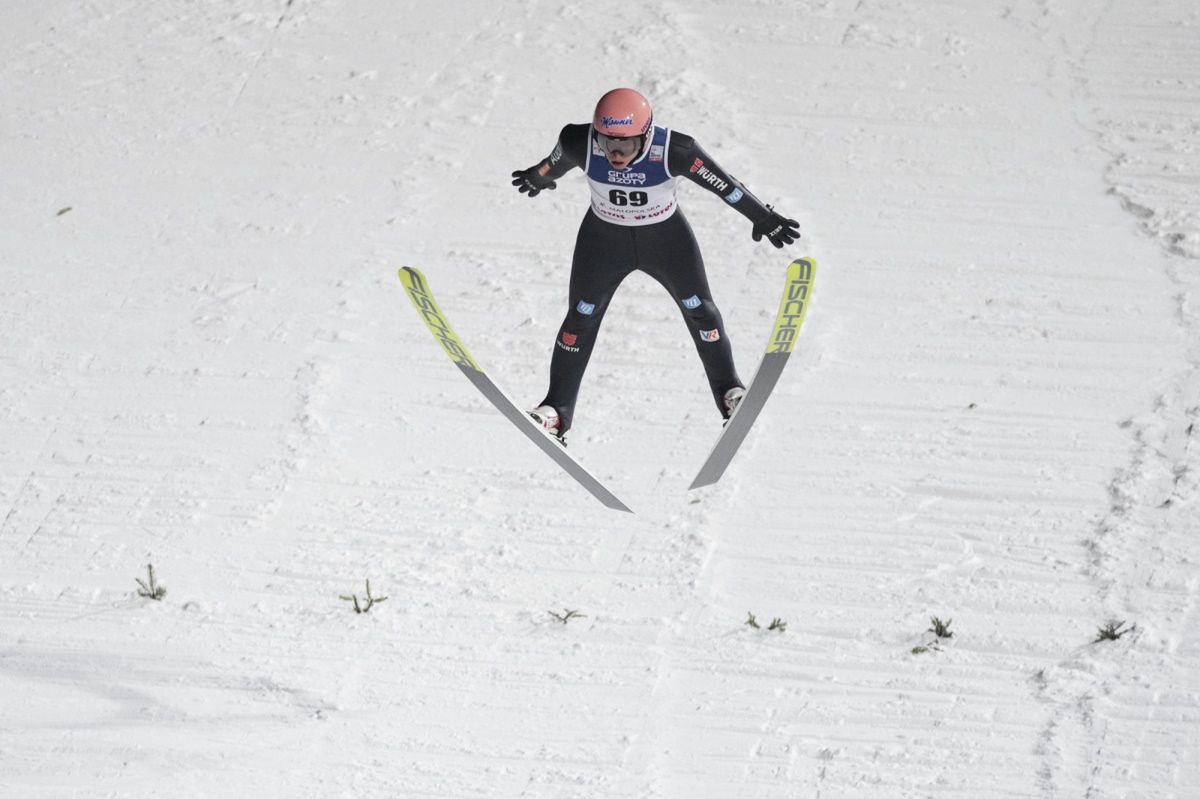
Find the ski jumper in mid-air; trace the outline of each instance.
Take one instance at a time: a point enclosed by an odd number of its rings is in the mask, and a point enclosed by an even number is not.
[[[551,361],[549,390],[543,402],[529,414],[549,433],[561,439],[570,428],[580,385],[606,309],[620,283],[634,270],[642,270],[663,285],[679,305],[694,341],[719,411],[727,419],[746,391],[738,376],[720,312],[713,301],[697,241],[676,199],[678,178],[685,177],[722,198],[751,222],[755,242],[765,236],[777,249],[798,239],[798,225],[762,203],[734,178],[728,175],[690,136],[655,124],[647,98],[632,89],[620,88],[606,93],[599,101],[591,124],[566,124],[556,146],[547,158],[527,169],[512,172],[514,186],[531,197],[556,187],[556,180],[576,166],[586,173],[592,203],[580,226],[573,255],[569,288],[569,309],[557,335]]]

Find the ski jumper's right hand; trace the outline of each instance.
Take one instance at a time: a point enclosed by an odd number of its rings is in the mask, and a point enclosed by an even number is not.
[[[544,190],[554,190],[557,182],[547,176],[550,170],[550,165],[544,162],[524,170],[517,170],[512,173],[513,180],[512,185],[518,188],[519,192],[526,193],[532,198]]]

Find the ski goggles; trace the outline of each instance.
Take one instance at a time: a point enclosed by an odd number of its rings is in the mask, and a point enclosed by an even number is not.
[[[642,147],[642,136],[623,137],[615,137],[597,132],[597,142],[601,150],[608,156],[619,155],[631,159]]]

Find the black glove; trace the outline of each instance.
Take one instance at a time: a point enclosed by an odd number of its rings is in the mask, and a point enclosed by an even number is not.
[[[754,224],[752,235],[755,242],[760,241],[764,235],[777,249],[796,241],[799,237],[798,221],[786,218],[775,212],[772,206],[768,205],[769,216]]]
[[[553,190],[557,187],[555,181],[539,174],[538,171],[542,163],[524,170],[517,170],[512,173],[513,180],[512,184],[522,193],[528,193],[529,197],[534,197],[543,190]]]

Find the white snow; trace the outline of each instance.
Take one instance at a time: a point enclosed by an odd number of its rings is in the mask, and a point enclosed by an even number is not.
[[[5,2],[0,48],[0,795],[9,796],[797,797],[1200,797],[1200,8],[1191,0],[1007,0],[1001,3],[900,0],[653,0],[621,7],[547,0],[422,4],[359,0]],[[584,386],[571,447],[638,515],[608,512],[564,476],[479,397],[431,340],[395,278],[398,266],[419,265],[472,353],[510,394],[532,405],[542,396],[586,189],[579,173],[530,202],[507,177],[548,153],[562,123],[585,121],[598,94],[618,84],[642,88],[663,122],[690,133],[762,198],[801,221],[805,238],[785,254],[751,240],[747,222],[696,186],[681,189],[745,378],[754,372],[790,256],[815,255],[821,267],[807,328],[777,392],[719,486],[686,492],[720,425],[676,307],[649,278],[634,275],[616,297]],[[363,594],[366,579],[385,602],[358,616],[340,595]],[[149,563],[168,592],[159,603],[136,595]],[[933,617],[952,621],[953,637],[925,650]],[[1112,620],[1131,630],[1117,641],[1093,643]]]

